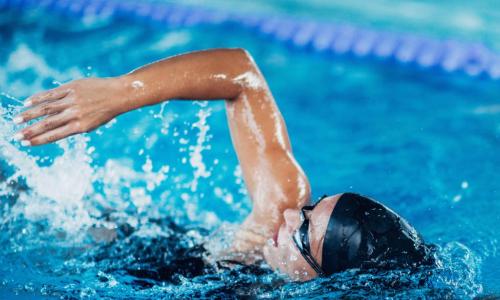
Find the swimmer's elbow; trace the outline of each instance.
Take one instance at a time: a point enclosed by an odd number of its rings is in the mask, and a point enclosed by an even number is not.
[[[242,54],[245,58],[246,61],[253,65],[255,64],[253,57],[248,50],[247,50],[243,48],[238,48],[238,49]]]
[[[235,52],[238,58],[237,60],[242,63],[243,66],[245,66],[245,71],[249,71],[256,68],[256,65],[254,60],[250,52],[243,48],[238,48],[240,47],[236,48],[231,48],[230,50]]]
[[[230,48],[229,50],[233,52],[241,58],[239,59],[245,60],[243,61],[248,61],[252,60],[252,57],[249,51],[244,48],[238,47],[234,47],[236,48]]]
[[[256,91],[268,90],[265,78],[258,67],[249,51],[243,48],[231,48],[229,49],[224,49],[227,51],[224,58],[227,63],[226,65],[227,69],[227,79],[236,90],[238,91],[236,96],[230,99],[233,100],[238,99],[243,94],[252,93]]]
[[[237,62],[239,69],[232,81],[238,84],[243,91],[248,90],[257,90],[265,88],[266,84],[266,81],[263,75],[249,51],[243,48],[234,48],[238,56]]]

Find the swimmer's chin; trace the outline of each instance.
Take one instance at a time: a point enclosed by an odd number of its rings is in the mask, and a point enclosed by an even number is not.
[[[277,247],[272,244],[272,240],[270,240],[270,243],[267,243],[263,246],[262,251],[262,252],[264,259],[266,262],[273,270],[278,271],[279,269],[274,264],[275,258],[274,260],[275,252],[273,251]]]
[[[286,272],[286,263],[283,264],[283,270],[280,266],[280,262],[279,258],[278,247],[272,244],[272,240],[269,241],[271,242],[263,246],[263,250],[262,252],[267,265],[277,273],[283,276],[285,280],[305,282],[311,280],[315,279],[317,276],[308,272],[302,268],[298,267],[297,270],[293,271]]]

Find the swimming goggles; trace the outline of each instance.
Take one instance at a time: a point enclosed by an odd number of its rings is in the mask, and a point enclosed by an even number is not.
[[[292,238],[296,246],[301,254],[308,263],[316,272],[320,276],[324,276],[324,272],[319,264],[312,255],[310,245],[309,237],[308,233],[309,229],[309,222],[308,213],[314,209],[314,208],[322,199],[328,197],[324,194],[315,205],[302,207],[300,212],[301,224],[299,228],[293,234]]]

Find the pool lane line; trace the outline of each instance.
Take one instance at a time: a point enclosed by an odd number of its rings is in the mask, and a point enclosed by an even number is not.
[[[294,48],[311,50],[317,52],[339,55],[349,55],[357,59],[372,58],[387,61],[394,61],[400,64],[414,66],[420,69],[439,70],[448,73],[461,73],[473,77],[486,77],[492,79],[500,79],[500,54],[480,43],[469,43],[452,40],[443,40],[407,33],[398,33],[369,29],[347,24],[299,19],[289,16],[266,16],[158,2],[134,2],[125,0],[0,0],[0,9],[40,9],[75,17],[118,18],[149,23],[162,26],[181,27],[200,25],[238,25],[251,30]]]

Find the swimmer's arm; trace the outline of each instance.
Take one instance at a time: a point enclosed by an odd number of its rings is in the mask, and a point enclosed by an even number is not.
[[[301,207],[310,201],[310,183],[293,155],[285,122],[264,77],[248,52],[242,49],[216,49],[185,54],[152,64],[126,75],[126,82],[144,82],[144,91],[147,95],[135,99],[126,104],[129,109],[156,103],[162,99],[226,99],[226,112],[232,140],[242,171],[245,183],[253,203],[252,211],[237,234],[235,246],[237,250],[248,251],[259,248],[272,236],[282,222],[284,209]],[[134,104],[138,99],[140,104]]]
[[[140,106],[157,102],[161,99],[226,99],[226,112],[232,140],[242,171],[246,186],[253,203],[252,213],[245,221],[237,234],[235,246],[237,250],[248,251],[259,248],[272,236],[282,222],[283,211],[288,208],[298,208],[309,202],[310,196],[310,185],[307,177],[295,159],[293,155],[285,122],[269,88],[261,72],[248,52],[242,49],[218,49],[196,52],[171,58],[142,68],[126,76],[128,82],[144,82],[145,92],[152,91],[147,96],[139,97]],[[133,100],[126,105],[130,108],[137,107]]]
[[[76,80],[53,89],[36,94],[30,97],[25,101],[25,106],[30,107],[13,120],[18,123],[23,123],[41,117],[46,118],[20,131],[24,140],[29,141],[31,145],[39,145],[53,142],[74,134],[88,132],[109,121],[118,115],[144,106],[157,104],[165,100],[182,99],[235,99],[242,91],[242,85],[231,81],[244,70],[248,68],[248,60],[241,59],[245,55],[243,50],[235,49],[213,49],[215,50],[200,51],[174,56],[149,64],[122,76],[109,78],[89,78]]]
[[[261,244],[272,235],[282,221],[282,212],[287,208],[296,208],[308,202],[310,197],[310,188],[307,178],[293,156],[285,123],[264,78],[248,52],[241,49],[215,49],[188,53],[168,58],[145,66],[123,76],[112,78],[94,78],[79,80],[63,85],[53,90],[32,96],[28,100],[32,107],[21,114],[23,122],[43,116],[47,117],[21,131],[25,140],[34,145],[46,144],[77,133],[88,132],[107,122],[118,115],[143,106],[156,104],[165,100],[183,99],[206,100],[225,99],[227,115],[233,143],[241,166],[244,179],[253,204],[252,212],[245,222],[241,232],[242,240],[250,241],[243,248]]]

